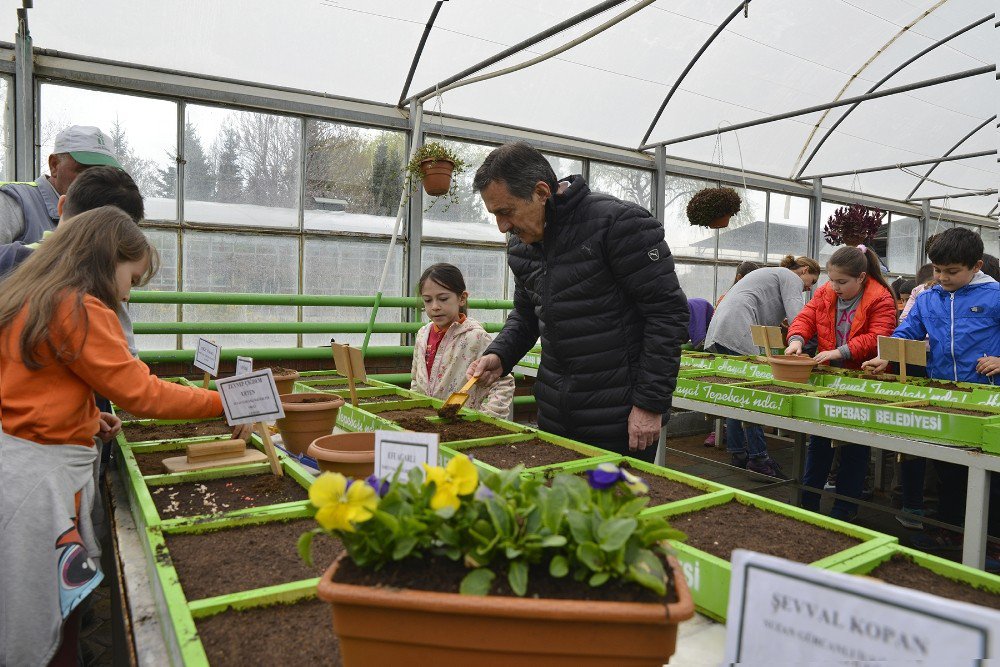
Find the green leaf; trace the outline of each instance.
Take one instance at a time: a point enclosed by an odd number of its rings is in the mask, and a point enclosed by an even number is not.
[[[299,556],[305,563],[308,567],[313,567],[313,563],[311,549],[313,539],[317,532],[315,529],[304,533],[299,538],[297,544],[297,548]]]
[[[574,539],[577,543],[589,542],[595,540],[591,529],[591,523],[588,516],[577,510],[569,510],[566,515],[567,521]]]
[[[510,562],[508,573],[508,581],[514,593],[519,596],[524,596],[527,590],[528,576],[528,567],[525,562],[519,560]]]
[[[380,523],[385,526],[388,530],[394,534],[398,533],[400,524],[396,517],[380,509],[376,509],[374,513],[374,518]]]
[[[646,544],[651,544],[665,540],[672,539],[670,540],[684,541],[688,537],[683,532],[673,528],[667,524],[652,523],[643,527],[640,534],[641,540]]]
[[[398,561],[407,557],[415,547],[417,543],[417,538],[409,535],[400,538],[396,544],[392,556],[393,560]]]
[[[662,563],[659,558],[648,549],[644,549],[639,551],[629,567],[629,574],[635,582],[653,591],[659,595],[666,595],[666,575]]]
[[[568,560],[563,556],[559,555],[552,558],[549,567],[549,572],[552,577],[556,578],[560,578],[564,577],[568,574],[569,570]]]
[[[513,523],[512,519],[508,513],[507,507],[495,498],[487,501],[487,509],[494,526],[498,533],[509,535],[513,533]]]
[[[610,577],[610,573],[606,572],[598,572],[591,576],[588,582],[591,587],[598,587],[602,585],[607,582]]]
[[[567,545],[567,538],[562,535],[550,535],[543,538],[541,542],[541,547],[559,547]]]
[[[624,517],[634,516],[648,505],[651,499],[647,496],[638,496],[626,502],[620,507],[616,513],[617,516]]]
[[[523,553],[521,549],[516,548],[507,546],[509,547],[505,547],[505,554],[508,560],[512,560],[516,559]]]
[[[463,579],[460,585],[460,593],[466,595],[484,596],[488,594],[491,588],[496,575],[494,572],[487,568],[478,568],[469,572]]]
[[[578,475],[561,474],[554,477],[552,489],[560,488],[566,491],[572,506],[577,507],[585,507],[589,505],[591,496],[591,489],[587,481]]]
[[[605,560],[604,555],[598,545],[592,542],[583,542],[577,547],[576,554],[577,559],[593,571],[597,571],[601,569]]]
[[[542,507],[542,522],[544,526],[554,533],[558,531],[569,504],[569,498],[566,491],[562,488],[551,489]]]
[[[630,518],[616,518],[601,522],[597,530],[597,536],[601,549],[605,551],[615,551],[623,545],[634,532],[638,524],[637,520]]]

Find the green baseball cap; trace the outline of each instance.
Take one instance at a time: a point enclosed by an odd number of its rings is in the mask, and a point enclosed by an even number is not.
[[[57,134],[53,147],[53,154],[68,153],[79,163],[83,165],[109,165],[125,171],[114,154],[114,147],[110,138],[97,127],[73,125],[63,130]]]

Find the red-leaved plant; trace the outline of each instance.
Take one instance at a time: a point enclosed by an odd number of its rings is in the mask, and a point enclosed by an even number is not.
[[[833,246],[845,244],[854,245],[868,242],[875,236],[881,225],[886,211],[857,204],[853,204],[848,206],[840,207],[830,216],[824,228],[824,237],[827,243]]]

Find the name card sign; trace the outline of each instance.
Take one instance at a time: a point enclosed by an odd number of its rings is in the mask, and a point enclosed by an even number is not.
[[[221,346],[212,341],[199,336],[194,362],[194,366],[204,371],[214,377],[218,376],[221,354]]]
[[[337,372],[348,379],[348,384],[352,407],[358,407],[358,398],[356,390],[356,381],[365,382],[367,378],[363,354],[361,349],[331,341],[332,352]]]
[[[880,664],[979,665],[982,659],[1000,657],[1000,612],[857,576],[826,571],[782,559],[743,550],[733,551],[725,664],[771,664],[779,654],[782,664]]]
[[[270,367],[244,375],[236,376],[216,381],[216,385],[219,391],[227,421],[231,426],[274,420],[285,416]]]
[[[780,327],[771,326],[751,325],[751,330],[752,342],[759,347],[764,348],[766,356],[771,357],[773,354],[772,349],[782,349],[785,347],[784,342],[784,338]]]
[[[402,432],[377,430],[375,438],[375,476],[381,479],[393,479],[399,469],[400,479],[405,479],[412,468],[422,468],[424,463],[433,466],[438,465],[438,449],[439,435],[435,433]]]
[[[235,375],[238,376],[245,375],[253,372],[253,357],[237,356],[236,360]]]
[[[886,336],[878,336],[878,357],[884,360],[898,362],[900,367],[900,380],[905,383],[907,379],[907,364],[926,366],[927,344],[922,340],[911,340]]]

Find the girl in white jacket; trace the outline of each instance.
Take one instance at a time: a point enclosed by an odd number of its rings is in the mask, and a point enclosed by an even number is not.
[[[471,363],[480,357],[492,340],[480,323],[466,315],[468,296],[463,275],[459,269],[451,264],[440,263],[431,266],[422,273],[418,286],[430,322],[419,330],[416,340],[411,372],[411,390],[434,398],[445,399],[452,393],[460,390],[467,380],[466,371]],[[509,419],[515,384],[512,375],[507,375],[488,388],[473,385],[466,407],[500,418]]]

